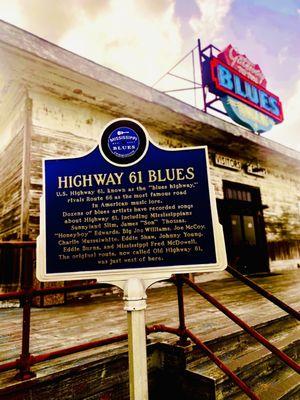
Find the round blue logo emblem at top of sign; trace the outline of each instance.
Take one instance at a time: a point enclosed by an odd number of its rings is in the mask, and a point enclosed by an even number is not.
[[[111,153],[117,157],[121,158],[125,158],[133,156],[139,149],[140,144],[140,140],[138,134],[131,128],[125,126],[123,127],[119,127],[115,129],[109,134],[108,139],[108,147]]]

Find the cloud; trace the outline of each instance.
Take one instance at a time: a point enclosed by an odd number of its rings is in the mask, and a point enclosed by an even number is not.
[[[26,28],[23,25],[23,21],[21,8],[18,0],[12,0],[8,1],[0,1],[0,18],[10,23],[21,27],[24,29]]]
[[[289,58],[290,51],[289,46],[285,46],[281,48],[278,53],[278,61],[280,65],[287,61]]]
[[[183,40],[181,36],[179,19],[175,14],[175,0],[162,0],[158,1],[138,0],[18,0],[0,1],[0,17],[7,21],[89,59],[150,85],[171,67],[182,56]]]
[[[59,42],[61,46],[108,67],[146,83],[151,84],[171,66],[175,63],[182,53],[182,39],[180,35],[180,24],[174,12],[174,0],[163,0],[159,5],[155,2],[132,0],[121,1],[117,0],[111,0],[108,7],[100,12],[91,19],[85,11],[77,15],[78,23],[65,33]]]
[[[267,136],[271,139],[294,149],[300,152],[300,115],[299,111],[300,97],[300,77],[295,85],[295,89],[292,95],[283,103],[284,121],[280,124],[273,127],[271,131],[264,135]],[[298,70],[300,71],[300,64]]]
[[[48,2],[48,0],[44,1],[38,0],[27,0],[25,1],[19,1],[19,7],[22,14],[23,25],[30,27],[30,31],[52,42],[56,43],[61,37],[72,25],[76,23],[76,13],[77,9],[74,1],[73,3],[69,0]]]
[[[0,0],[0,14],[1,18],[8,22],[18,26],[52,42],[57,43],[64,34],[71,28],[76,26],[79,22],[81,14],[85,14],[88,18],[92,18],[100,12],[109,8],[109,1],[105,0],[25,0],[12,0],[8,1]]]
[[[233,0],[196,0],[199,9],[201,14],[201,18],[192,17],[189,22],[191,27],[196,34],[201,37],[205,38],[206,44],[211,43],[219,44],[220,43],[224,44],[222,40],[219,36],[225,21],[226,16],[229,14]]]

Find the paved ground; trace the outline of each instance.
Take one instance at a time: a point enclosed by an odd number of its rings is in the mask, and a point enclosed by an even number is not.
[[[126,332],[126,314],[123,310],[123,302],[121,296],[110,296],[106,298],[94,298],[86,302],[64,306],[58,306],[44,309],[32,308],[31,353],[37,354],[119,334]],[[228,275],[226,279],[204,282],[200,283],[202,287],[248,323],[254,325],[284,314],[281,310],[246,286]],[[184,291],[185,295],[186,319],[188,327],[204,340],[219,336],[239,328],[199,295],[186,287]],[[148,325],[163,323],[167,325],[177,327],[178,323],[176,289],[171,285],[166,287],[159,287],[148,290],[146,321]],[[22,310],[17,308],[0,309],[0,362],[16,359],[20,353]],[[253,278],[255,281],[296,309],[300,309],[300,271],[295,270],[266,277]],[[175,338],[171,335],[161,334],[155,334],[154,337],[173,342]]]

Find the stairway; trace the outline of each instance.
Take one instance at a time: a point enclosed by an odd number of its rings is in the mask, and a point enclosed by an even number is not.
[[[209,348],[214,351],[223,362],[243,380],[244,380],[261,400],[293,400],[300,399],[300,376],[263,346],[245,332],[239,332],[238,334],[230,335],[217,339],[208,344]],[[194,350],[187,358],[187,363],[186,368],[189,373],[198,375],[205,378],[213,381],[215,389],[215,397],[205,397],[218,400],[228,399],[233,400],[248,399],[248,397],[212,362],[206,357],[201,355],[199,351]],[[292,358],[297,361],[300,354],[300,324],[293,318],[288,316],[275,319],[259,325],[255,328],[273,344]]]
[[[243,331],[233,333],[205,342],[211,350],[234,372],[244,381],[261,400],[300,400],[300,376],[292,369],[286,365],[282,361],[254,339]],[[187,351],[181,348],[173,349],[164,346],[163,351],[164,388],[174,400],[240,400],[249,399],[230,378],[226,375],[207,357],[198,349]],[[299,360],[300,346],[300,324],[293,318],[289,316],[284,316],[263,323],[253,327],[278,348],[283,351],[296,361]]]

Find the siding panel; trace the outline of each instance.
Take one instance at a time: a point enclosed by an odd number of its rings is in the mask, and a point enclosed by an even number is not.
[[[0,239],[18,239],[20,234],[21,212],[21,200],[22,160],[23,138],[24,129],[23,127],[2,152],[0,155],[0,188],[1,186],[0,195]]]

